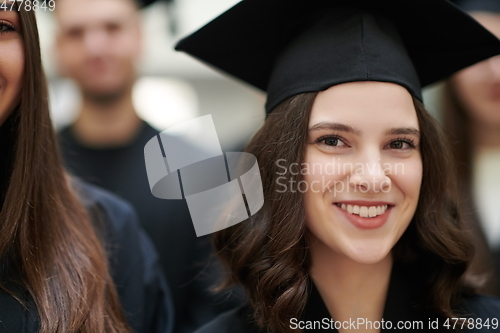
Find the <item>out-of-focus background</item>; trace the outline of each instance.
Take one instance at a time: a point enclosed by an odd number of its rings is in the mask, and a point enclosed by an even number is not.
[[[263,106],[264,102],[264,94],[246,85],[237,83],[184,54],[173,50],[175,43],[182,37],[196,30],[239,1],[233,0],[186,0],[164,1],[160,0],[141,10],[144,31],[145,47],[139,67],[140,78],[134,88],[134,104],[140,116],[160,131],[180,122],[202,115],[212,114],[223,152],[241,146],[256,130],[264,120]],[[53,119],[57,129],[75,120],[80,98],[78,91],[72,82],[59,76],[56,67],[56,58],[53,46],[56,27],[54,13],[47,11],[38,11],[37,15],[42,45],[42,56],[45,68],[50,84]]]

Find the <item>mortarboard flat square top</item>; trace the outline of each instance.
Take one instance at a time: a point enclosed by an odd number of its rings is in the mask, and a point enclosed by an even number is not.
[[[179,42],[175,49],[187,52],[196,58],[268,93],[266,112],[271,112],[279,103],[296,94],[324,90],[335,84],[357,81],[376,81],[397,83],[407,88],[413,96],[421,99],[421,87],[443,79],[463,68],[500,53],[500,41],[467,14],[447,0],[310,0],[306,2],[297,0],[244,0],[239,3],[199,30]]]

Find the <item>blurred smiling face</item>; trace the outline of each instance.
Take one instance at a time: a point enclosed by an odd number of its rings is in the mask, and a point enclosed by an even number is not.
[[[76,81],[85,93],[98,96],[118,93],[132,84],[135,79],[135,63],[140,58],[141,46],[140,18],[134,3],[130,0],[59,0],[57,4],[56,15],[59,24],[57,42],[57,51],[61,73]]]
[[[0,126],[4,123],[18,102],[24,66],[24,54],[22,42],[20,19],[17,11],[6,11],[0,8]]]
[[[305,194],[306,222],[312,238],[313,247],[331,252],[359,263],[373,264],[387,257],[393,247],[407,228],[416,210],[422,178],[422,162],[419,147],[420,138],[418,120],[411,96],[406,89],[396,84],[376,82],[355,82],[334,86],[318,94],[311,110],[305,162],[310,170],[303,176],[309,187]]]
[[[456,89],[458,98],[463,102],[472,121],[480,126],[489,127],[493,126],[496,128],[500,127],[500,55],[469,67],[461,71],[454,76],[452,81]],[[478,21],[495,35],[500,38],[500,15],[491,14],[478,12],[473,15]]]

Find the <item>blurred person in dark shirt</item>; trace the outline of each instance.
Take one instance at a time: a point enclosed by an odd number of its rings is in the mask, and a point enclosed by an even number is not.
[[[144,145],[159,132],[137,116],[132,100],[132,89],[137,77],[136,65],[141,55],[142,35],[139,8],[142,4],[129,0],[57,0],[56,16],[58,24],[56,49],[60,73],[76,82],[82,96],[79,116],[73,124],[62,129],[59,134],[62,152],[67,168],[76,176],[110,190],[131,202],[136,209],[141,223],[151,237],[159,253],[174,299],[176,315],[176,332],[190,332],[224,309],[224,298],[213,298],[207,289],[213,283],[214,267],[204,267],[211,249],[207,238],[197,239],[185,200],[162,200],[154,197],[150,190],[144,162]]]

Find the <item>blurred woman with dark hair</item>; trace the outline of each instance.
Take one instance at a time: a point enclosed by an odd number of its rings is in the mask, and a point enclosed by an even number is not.
[[[473,230],[477,249],[471,270],[485,281],[481,290],[487,293],[500,295],[500,209],[498,205],[500,196],[500,56],[496,56],[465,69],[456,74],[446,82],[442,96],[443,120],[446,133],[450,139],[451,149],[457,163],[460,199],[468,226]],[[455,0],[457,4],[467,11],[487,29],[500,38],[500,0]]]
[[[247,146],[246,151],[256,156],[260,167],[265,201],[262,209],[246,221],[216,233],[214,239],[216,252],[229,271],[224,286],[240,282],[247,291],[249,304],[220,316],[197,332],[312,332],[317,330],[379,332],[389,330],[422,331],[445,331],[462,328],[474,332],[499,331],[500,300],[477,295],[474,285],[464,277],[474,251],[464,227],[456,196],[454,167],[440,128],[422,105],[421,87],[440,80],[469,65],[500,53],[500,42],[470,17],[446,0],[363,0],[353,1],[315,0],[304,3],[298,0],[244,0],[193,34],[180,41],[177,48],[267,92],[266,121]]]
[[[107,193],[69,177],[62,168],[55,136],[49,116],[47,86],[42,68],[35,12],[8,0],[0,10],[0,270],[0,332],[84,333],[170,332],[173,318],[168,289],[156,264],[156,255],[150,243],[138,226],[133,212],[129,205]]]

